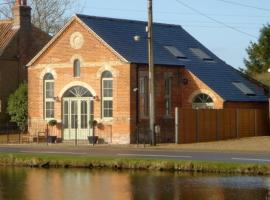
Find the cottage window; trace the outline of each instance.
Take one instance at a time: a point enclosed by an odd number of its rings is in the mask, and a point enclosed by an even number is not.
[[[74,77],[80,77],[80,61],[77,59],[74,61],[73,68]]]
[[[147,118],[149,115],[149,107],[148,102],[149,104],[148,97],[149,99],[148,88],[148,77],[147,72],[140,72],[139,81],[139,106],[140,118]]]
[[[165,115],[167,116],[171,116],[172,108],[172,77],[168,75],[165,78]]]
[[[54,118],[54,78],[52,74],[48,73],[44,75],[44,118],[46,119],[50,119]]]
[[[104,71],[102,74],[102,110],[102,117],[105,118],[112,118],[113,116],[113,78],[112,73],[108,71]]]
[[[213,99],[208,95],[203,93],[199,93],[201,94],[196,95],[193,100],[193,106],[192,104],[193,109],[210,109],[214,108],[214,104]]]

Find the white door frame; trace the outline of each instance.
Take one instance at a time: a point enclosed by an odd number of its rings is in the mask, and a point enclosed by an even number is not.
[[[90,122],[91,117],[93,117],[93,105],[94,101],[93,97],[66,97],[62,99],[62,111],[63,131],[63,140],[73,140],[77,138],[79,140],[87,140],[87,136],[91,136],[93,134],[90,125],[89,120]],[[86,115],[86,122],[82,123],[82,102],[86,102],[86,113],[84,112]],[[75,102],[76,107],[75,111],[75,123],[74,119],[72,119],[72,109],[72,102]],[[66,112],[66,107],[65,105],[66,101],[68,106]],[[77,120],[77,125],[76,127],[76,118]],[[74,121],[75,124],[72,124]]]

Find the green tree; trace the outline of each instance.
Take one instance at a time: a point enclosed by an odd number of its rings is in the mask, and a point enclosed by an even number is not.
[[[258,40],[257,43],[251,42],[249,47],[246,50],[248,55],[248,59],[244,59],[244,63],[245,63],[247,69],[246,72],[247,73],[252,75],[265,72],[270,68],[270,24],[266,24],[260,31],[260,35]]]
[[[9,96],[8,100],[8,104],[7,111],[11,118],[11,121],[16,123],[19,127],[21,131],[25,131],[27,127],[28,109],[28,92],[27,85],[26,83],[22,83],[19,87],[14,93]]]

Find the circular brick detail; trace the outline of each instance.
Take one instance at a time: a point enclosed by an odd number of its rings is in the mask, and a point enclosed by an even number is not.
[[[74,49],[79,49],[83,46],[84,42],[84,40],[83,35],[79,32],[74,32],[70,37],[70,46]]]

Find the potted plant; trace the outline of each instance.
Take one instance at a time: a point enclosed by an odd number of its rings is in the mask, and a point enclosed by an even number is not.
[[[57,136],[50,136],[48,133],[47,139],[48,143],[55,143],[57,138]],[[53,127],[57,125],[57,120],[53,119],[54,120],[50,120],[48,123],[49,126]]]
[[[57,125],[57,120],[53,119],[49,121],[48,124],[49,126],[53,126],[52,127]]]
[[[97,143],[98,139],[98,136],[95,136],[95,128],[98,124],[99,123],[95,120],[90,120],[90,123],[89,121],[91,128],[92,126],[93,131],[93,135],[92,136],[88,136],[88,138],[89,144],[93,144],[93,145]]]

